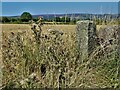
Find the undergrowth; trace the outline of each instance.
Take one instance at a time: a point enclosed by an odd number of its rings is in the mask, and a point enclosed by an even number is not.
[[[77,44],[76,35],[75,33],[70,34],[70,35],[61,31],[57,30],[53,30],[49,31],[46,33],[42,33],[42,27],[41,23],[35,24],[36,23],[32,24],[32,30],[28,32],[29,31],[24,31],[18,32],[16,33],[12,32],[8,34],[3,33],[2,51],[2,55],[3,63],[4,65],[2,69],[3,75],[2,85],[4,85],[0,88],[54,88],[120,88],[120,84],[118,76],[119,76],[119,62],[118,58],[116,54],[116,50],[112,50],[111,52],[107,53],[104,52],[102,47],[99,45],[93,53],[88,57],[87,56],[85,61],[81,63],[78,52]],[[108,47],[112,48],[116,44],[109,46]]]

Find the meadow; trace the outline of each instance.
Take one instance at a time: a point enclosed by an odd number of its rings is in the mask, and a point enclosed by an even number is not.
[[[81,63],[79,57],[77,48],[76,31],[76,25],[43,25],[42,28],[42,32],[39,34],[41,35],[39,38],[38,34],[31,30],[31,26],[27,24],[1,24],[2,26],[2,58],[3,64],[2,69],[3,73],[2,82],[2,88],[55,88],[119,88],[120,84],[118,78],[118,63],[117,59],[111,57],[109,58],[99,58],[91,56]],[[97,31],[99,31],[100,27],[103,27],[99,25],[98,27],[97,25]],[[50,29],[54,29],[57,31],[50,31]]]

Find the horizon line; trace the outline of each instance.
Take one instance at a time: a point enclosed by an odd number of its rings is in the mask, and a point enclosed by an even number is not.
[[[67,13],[68,14],[85,14],[98,15],[107,15],[105,14],[110,15],[118,15],[118,13],[102,13],[104,14],[98,13],[79,13],[75,12],[77,13]],[[61,15],[59,14],[64,15],[65,14],[66,16],[66,13],[51,13],[47,14],[49,13],[44,13],[40,14],[30,14],[33,16],[37,15],[35,16],[40,15]],[[17,17],[22,15],[0,15],[0,17]]]

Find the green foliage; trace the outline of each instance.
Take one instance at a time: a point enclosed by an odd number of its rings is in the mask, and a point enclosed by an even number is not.
[[[17,18],[11,18],[10,24],[22,24],[22,23],[21,19]]]
[[[62,18],[58,17],[55,17],[53,20],[57,22],[61,22],[68,23],[70,22],[70,18],[68,17],[60,17]]]
[[[55,16],[54,21],[58,22],[62,22],[61,21],[60,17],[56,17]]]
[[[2,17],[2,21],[3,23],[10,22],[10,20],[6,17]]]
[[[18,20],[15,18],[11,18],[11,22],[16,22]]]
[[[32,15],[28,12],[23,12],[20,17],[22,21],[23,22],[27,22],[32,19]]]
[[[68,17],[62,17],[61,20],[63,22],[70,22],[70,18]]]
[[[2,17],[0,17],[0,23],[2,23]]]
[[[33,18],[33,21],[37,22],[38,20],[39,19]]]

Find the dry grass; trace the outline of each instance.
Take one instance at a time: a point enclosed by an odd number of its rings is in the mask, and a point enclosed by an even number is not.
[[[76,33],[75,31],[76,25],[46,25],[42,27],[42,36],[40,39],[40,44],[38,44],[37,40],[36,42],[35,35],[30,28],[30,26],[26,24],[27,25],[19,24],[20,25],[15,24],[10,25],[4,24],[3,26],[2,24],[3,43],[2,41],[3,47],[3,64],[4,62],[3,72],[4,76],[3,77],[3,87],[24,88],[30,88],[51,87],[55,88],[62,87],[66,87],[73,88],[71,87],[78,88],[76,87],[87,88],[104,88],[106,87],[111,88],[111,87],[115,88],[119,86],[119,85],[118,81],[116,77],[117,73],[116,72],[117,64],[115,59],[111,57],[110,59],[107,58],[106,60],[100,59],[91,58],[87,59],[87,61],[81,64],[79,58],[77,57],[78,55],[76,45],[77,41],[76,40]],[[51,29],[50,28],[61,31],[65,34],[61,35],[49,33],[47,29]],[[43,64],[43,69],[45,66],[46,72],[42,72],[40,68],[42,67]],[[98,28],[99,30],[99,25]],[[113,69],[110,68],[112,67]]]
[[[0,24],[1,27],[2,25],[2,31],[6,33],[9,32],[13,32],[11,31],[16,32],[24,30],[28,30],[31,31],[30,26],[31,25],[25,24]],[[75,31],[76,25],[45,25],[42,27],[44,32],[45,29],[45,31],[50,28],[61,30],[65,30],[63,31],[68,32],[69,29],[70,32]]]

